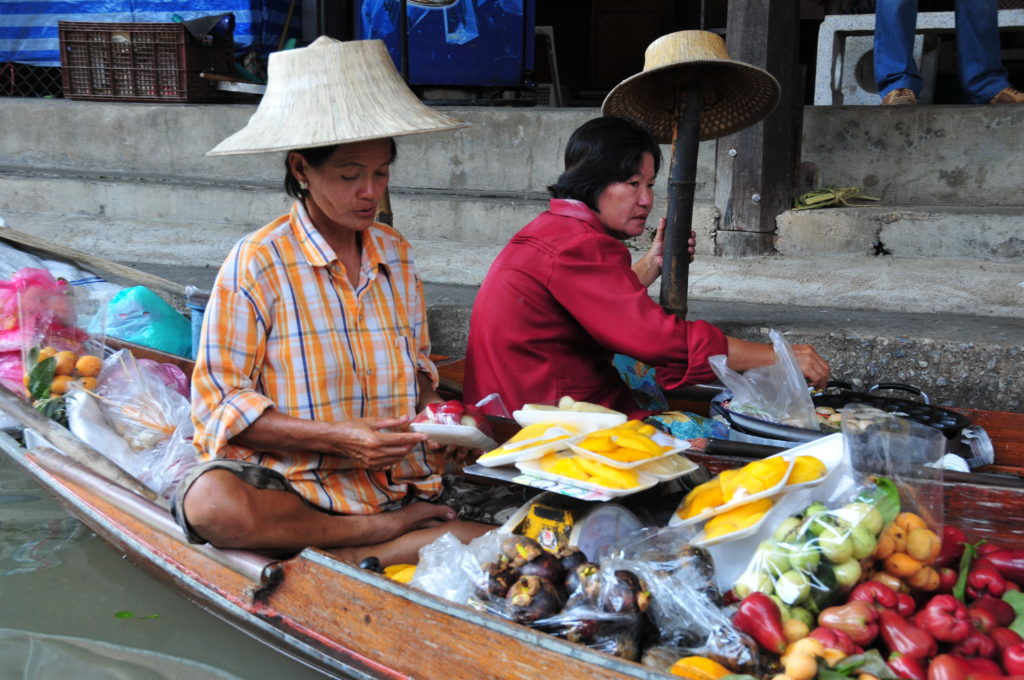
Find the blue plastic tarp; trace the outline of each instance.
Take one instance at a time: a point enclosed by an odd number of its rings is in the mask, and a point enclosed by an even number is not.
[[[288,11],[289,0],[79,0],[74,2],[27,0],[0,0],[0,63],[16,62],[49,67],[60,66],[60,52],[57,21],[143,23],[170,23],[177,18],[184,21],[217,14],[232,13],[235,17],[234,42],[239,53],[254,49],[262,56],[276,49]],[[298,36],[301,32],[300,3],[296,3],[295,14],[292,18],[289,36]]]

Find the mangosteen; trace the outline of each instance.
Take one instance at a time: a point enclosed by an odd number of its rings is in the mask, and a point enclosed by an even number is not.
[[[519,578],[509,589],[506,596],[506,601],[512,608],[512,618],[519,622],[531,622],[552,616],[560,611],[563,603],[557,590],[550,582],[537,576],[527,575]]]
[[[565,633],[565,639],[573,642],[586,644],[592,642],[599,629],[599,622],[594,619],[581,619],[572,624]]]
[[[614,574],[615,580],[603,594],[603,606],[606,611],[617,613],[644,613],[649,606],[650,594],[643,586],[640,580],[634,573],[627,570],[616,570]]]
[[[573,595],[578,593],[584,596],[590,597],[594,596],[599,588],[599,583],[597,577],[600,570],[599,565],[589,562],[585,562],[573,569],[568,571],[564,580],[565,590],[568,594]]]
[[[585,553],[576,546],[565,546],[557,551],[555,555],[561,562],[566,572],[570,572],[582,564],[588,561]]]
[[[376,573],[384,573],[384,570],[378,557],[374,556],[368,556],[359,562],[358,567]]]
[[[487,592],[498,597],[505,597],[510,587],[519,577],[519,573],[512,567],[510,562],[502,556],[499,560],[483,566],[488,575]]]
[[[531,560],[519,566],[519,573],[522,575],[534,575],[545,579],[549,581],[553,584],[560,584],[564,581],[565,570],[560,560],[549,552],[545,551]]]
[[[503,541],[501,549],[503,554],[513,563],[513,566],[518,567],[546,552],[536,540],[528,537],[517,535],[513,535]]]

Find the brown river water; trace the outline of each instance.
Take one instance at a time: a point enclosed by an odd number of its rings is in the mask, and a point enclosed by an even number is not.
[[[188,601],[149,576],[75,520],[8,457],[0,451],[0,680],[254,680],[286,678],[290,680],[322,680],[325,676],[265,646]]]

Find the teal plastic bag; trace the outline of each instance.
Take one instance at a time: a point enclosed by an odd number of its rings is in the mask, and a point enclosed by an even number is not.
[[[88,330],[90,334],[101,337],[105,335],[184,357],[190,357],[192,336],[190,320],[177,311],[155,293],[143,285],[122,290],[110,299],[105,309],[100,310],[90,323]]]

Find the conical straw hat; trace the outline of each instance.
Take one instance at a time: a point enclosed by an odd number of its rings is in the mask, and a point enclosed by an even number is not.
[[[773,76],[758,67],[730,59],[723,39],[716,34],[705,31],[680,31],[663,36],[651,43],[645,53],[645,63],[643,71],[622,81],[607,96],[602,106],[602,114],[627,116],[648,128],[661,144],[671,143],[678,116],[683,110],[687,89],[692,86],[700,87],[702,94],[700,140],[708,140],[736,132],[763,119],[775,108],[779,98],[779,84]]]
[[[268,65],[268,85],[256,111],[245,127],[218,144],[206,155],[222,155],[269,152],[330,145],[420,133],[458,129],[469,125],[424,106],[406,85],[395,68],[381,40],[341,41],[321,36],[308,47],[271,53]]]

